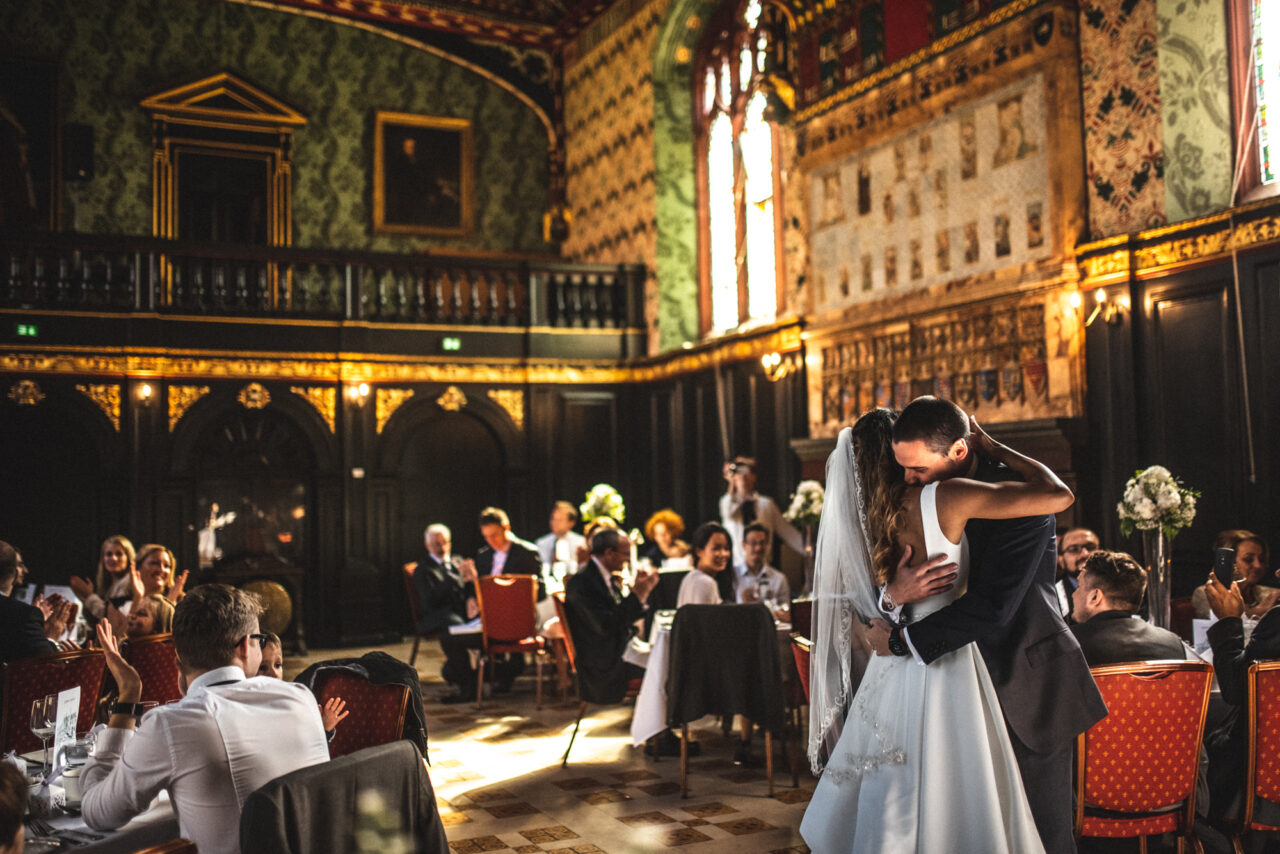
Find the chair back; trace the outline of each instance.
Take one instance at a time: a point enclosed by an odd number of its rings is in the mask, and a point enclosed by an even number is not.
[[[415,632],[421,618],[421,609],[416,588],[413,581],[414,574],[418,566],[418,562],[409,562],[402,565],[402,576]]]
[[[812,599],[794,599],[790,604],[791,622],[793,631],[805,638],[811,637],[812,615]]]
[[[1194,643],[1193,623],[1195,612],[1191,596],[1173,598],[1170,603],[1170,622],[1169,629],[1188,643]]]
[[[3,709],[0,713],[0,753],[15,750],[22,754],[41,748],[41,741],[29,729],[31,705],[33,700],[77,686],[82,688],[77,728],[86,730],[92,725],[102,685],[106,661],[101,650],[75,650],[34,657],[6,663],[3,667]]]
[[[798,633],[792,633],[790,637],[792,650],[799,678],[806,702],[810,700],[810,665],[812,642]]]
[[[480,577],[476,586],[477,599],[480,610],[485,649],[492,643],[499,643],[520,641],[536,634],[537,626],[536,604],[537,588],[537,578],[533,575],[513,574]]]
[[[568,620],[565,599],[565,594],[562,590],[551,594],[556,614],[562,630],[562,638],[566,652],[568,666],[570,674],[576,674],[576,649]]]
[[[139,672],[142,683],[142,702],[154,701],[163,705],[179,699],[183,696],[179,686],[180,672],[177,656],[171,633],[160,633],[127,640],[122,646],[122,657]]]
[[[410,688],[400,683],[377,684],[348,671],[333,669],[321,671],[315,679],[315,695],[321,707],[331,698],[338,697],[345,701],[348,715],[337,727],[329,748],[331,757],[344,756],[366,748],[398,741],[403,738]]]
[[[1107,705],[1108,715],[1079,737],[1077,761],[1077,832],[1097,836],[1099,825],[1115,821],[1084,816],[1085,807],[1123,813],[1164,812],[1145,830],[1138,829],[1141,823],[1130,820],[1130,825],[1137,833],[1106,833],[1120,836],[1141,835],[1189,827],[1194,819],[1195,797],[1204,722],[1212,679],[1212,665],[1198,661],[1150,661],[1095,667],[1090,670]],[[1186,809],[1169,811],[1167,807],[1183,805]]]
[[[194,842],[183,838],[176,838],[151,847],[137,850],[134,854],[197,854],[197,847]]]
[[[1280,826],[1256,821],[1254,817],[1255,797],[1280,803],[1280,659],[1253,663],[1248,672],[1248,698],[1245,713],[1249,723],[1248,757],[1244,822],[1244,829],[1280,830]]]

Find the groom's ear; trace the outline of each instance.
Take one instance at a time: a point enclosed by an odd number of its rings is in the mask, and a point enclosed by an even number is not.
[[[962,461],[966,459],[970,451],[967,439],[961,438],[956,440],[950,448],[948,456],[957,461]]]

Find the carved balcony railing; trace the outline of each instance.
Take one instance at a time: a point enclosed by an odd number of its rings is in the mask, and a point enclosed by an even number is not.
[[[54,235],[36,238],[0,239],[0,307],[31,310],[75,311],[362,320],[375,322],[578,329],[632,329],[643,326],[643,265],[585,265],[533,260],[481,259],[424,253],[414,255],[179,242],[148,238]]]

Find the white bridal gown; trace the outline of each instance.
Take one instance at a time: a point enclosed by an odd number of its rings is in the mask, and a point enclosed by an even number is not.
[[[1019,771],[993,685],[976,645],[971,643],[924,666],[911,657],[872,656],[851,706],[838,741],[799,828],[805,841],[816,854],[835,852],[956,852],[960,854],[1027,854],[1044,851],[1023,790]],[[921,504],[926,549],[930,557],[945,554],[960,567],[955,588],[913,605],[915,620],[940,609],[962,593],[968,578],[967,543],[950,544],[937,523],[935,482],[922,489]]]

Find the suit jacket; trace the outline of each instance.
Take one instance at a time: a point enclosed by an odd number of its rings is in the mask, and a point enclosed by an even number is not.
[[[1176,634],[1130,616],[1129,612],[1114,610],[1098,613],[1084,623],[1071,625],[1071,631],[1079,643],[1089,667],[1137,661],[1152,660],[1186,659],[1186,652],[1181,640]]]
[[[523,574],[532,575],[538,578],[538,601],[544,599],[546,595],[542,562],[537,548],[532,544],[511,536],[511,541],[507,557],[502,569],[502,574]],[[477,573],[481,578],[492,573],[494,550],[486,545],[475,556],[475,565]],[[474,596],[474,585],[468,583],[466,596]]]
[[[417,566],[413,574],[413,585],[419,602],[420,620],[417,628],[419,632],[427,632],[466,621],[466,584],[457,572],[438,561],[430,553],[424,551],[417,561]]]
[[[1000,700],[1009,729],[1034,753],[1048,753],[1065,748],[1073,737],[1089,728],[1106,714],[1106,708],[1078,644],[1061,616],[1054,586],[1056,573],[1055,524],[1052,515],[1005,520],[971,519],[966,528],[970,559],[967,591],[949,605],[910,625],[908,635],[914,648],[926,663],[970,642],[977,642]],[[988,481],[1008,480],[1012,475],[1007,468],[982,465],[977,478]]]
[[[621,658],[631,637],[632,625],[644,615],[645,607],[633,593],[621,598],[605,582],[596,564],[591,561],[577,573],[567,579],[565,601],[570,633],[575,647],[581,697],[584,701],[604,704],[619,703],[625,695],[631,671]]]
[[[39,609],[6,595],[0,595],[0,664],[55,652],[58,648],[44,635],[44,617]]]

